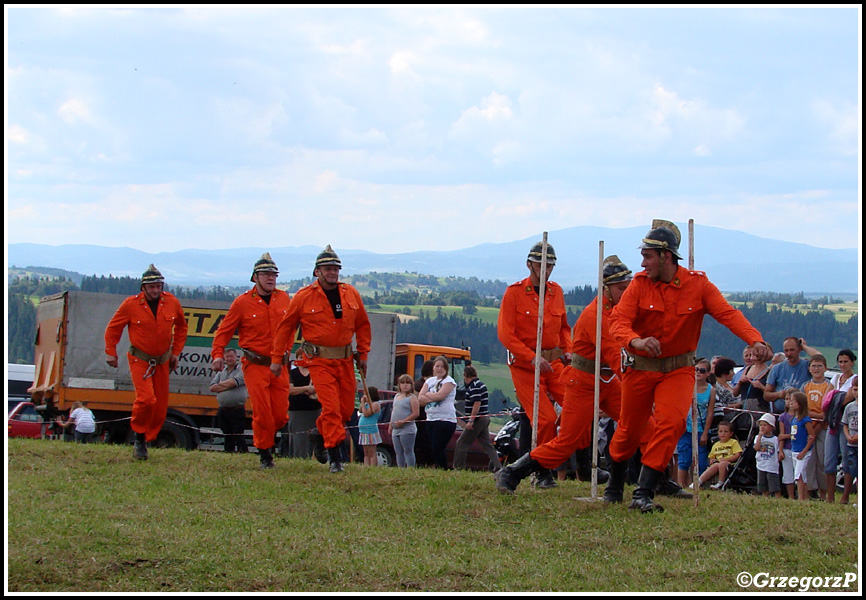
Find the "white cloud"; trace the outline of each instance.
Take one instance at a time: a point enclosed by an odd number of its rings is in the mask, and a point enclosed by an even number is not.
[[[27,144],[30,139],[30,135],[26,129],[17,125],[10,125],[7,131],[7,138],[10,142],[18,144]]]
[[[511,100],[505,95],[492,91],[488,96],[482,98],[478,105],[473,106],[463,111],[460,117],[452,126],[449,133],[449,138],[474,148],[496,165],[506,164],[519,155],[520,143],[513,138],[516,121]]]
[[[643,91],[644,102],[635,106],[627,120],[632,126],[631,131],[644,150],[655,150],[663,146],[670,146],[691,152],[698,156],[709,156],[712,146],[733,142],[741,135],[744,125],[743,119],[735,109],[710,107],[704,100],[683,98],[675,91],[657,83],[652,89]]]
[[[420,77],[413,69],[411,64],[417,60],[415,53],[408,51],[397,51],[392,54],[388,61],[388,65],[392,75],[398,76],[403,75],[407,75],[420,81]]]
[[[830,144],[841,154],[847,156],[856,156],[858,152],[861,132],[861,118],[856,106],[850,102],[832,102],[824,99],[814,101],[812,107],[814,115],[826,132],[825,134]]]
[[[94,118],[89,108],[82,99],[73,97],[68,99],[61,104],[57,112],[60,117],[68,124],[75,124],[79,122],[83,122],[90,125],[94,125]]]
[[[225,247],[235,240],[263,237],[292,244],[320,242],[323,221],[340,214],[350,218],[334,225],[344,247],[412,249],[465,246],[465,233],[441,212],[478,217],[476,241],[517,239],[526,233],[584,224],[625,226],[648,222],[662,211],[672,219],[731,220],[756,229],[775,223],[788,208],[809,225],[807,193],[790,190],[833,190],[817,201],[839,206],[844,216],[828,226],[834,240],[858,240],[850,201],[858,199],[860,120],[856,91],[857,65],[835,43],[842,38],[856,49],[857,30],[831,11],[817,10],[824,22],[816,29],[803,19],[793,26],[786,12],[766,11],[760,33],[735,9],[720,20],[695,13],[560,8],[410,7],[360,9],[232,7],[127,10],[57,9],[49,26],[32,11],[10,12],[7,139],[10,207],[37,206],[41,218],[9,226],[9,231],[62,242],[69,236],[99,243],[109,237],[142,247],[164,233],[160,248],[187,242],[192,227],[208,224],[200,239]],[[442,232],[434,239],[413,233],[384,236],[397,223],[424,223]],[[814,36],[808,62],[786,56],[800,50],[802,34]],[[220,225],[226,209],[243,207],[233,229]],[[364,214],[365,228],[352,228],[352,219]],[[42,223],[56,218],[53,230],[44,236]]]

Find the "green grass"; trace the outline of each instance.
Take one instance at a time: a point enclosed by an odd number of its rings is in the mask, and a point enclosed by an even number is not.
[[[281,459],[274,470],[261,471],[254,456],[153,449],[149,462],[133,463],[129,447],[14,439],[8,441],[8,492],[7,587],[11,592],[345,592],[662,591],[741,591],[735,580],[740,571],[789,576],[840,576],[858,569],[857,509],[850,506],[768,499],[717,492],[705,492],[697,509],[691,501],[664,499],[665,513],[641,515],[620,506],[575,501],[575,496],[589,496],[588,484],[566,483],[543,493],[523,484],[514,497],[499,496],[488,473],[348,467],[345,473],[333,475],[315,461]]]
[[[448,316],[455,314],[468,318],[475,318],[484,323],[493,324],[497,324],[499,308],[493,307],[477,307],[477,312],[471,315],[463,313],[463,308],[458,306],[412,305],[407,307],[411,310],[411,316],[418,317],[422,311],[431,318],[435,318],[437,312],[441,307],[443,315]],[[393,312],[404,314],[405,305],[400,305],[380,304],[380,309],[371,310],[371,312]]]
[[[844,323],[848,321],[853,316],[857,315],[859,306],[858,303],[846,303],[842,304],[829,304],[824,306],[824,308],[833,312],[837,321]]]
[[[832,312],[838,322],[846,323],[852,316],[858,315],[860,305],[856,302],[849,303],[842,303],[821,305],[818,310],[828,310]],[[815,312],[811,304],[796,304],[792,306],[781,305],[773,303],[766,303],[767,308],[778,307],[785,312],[792,312],[799,311],[805,314],[811,312]],[[730,301],[731,305],[738,308],[745,304],[752,305],[752,302],[744,302]]]

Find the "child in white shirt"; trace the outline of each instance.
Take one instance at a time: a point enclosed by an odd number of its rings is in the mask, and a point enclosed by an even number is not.
[[[779,439],[775,434],[775,417],[767,412],[758,421],[760,433],[756,438],[754,448],[756,452],[756,462],[758,473],[758,491],[767,497],[771,494],[775,497],[781,497],[780,462],[785,455],[780,447]]]

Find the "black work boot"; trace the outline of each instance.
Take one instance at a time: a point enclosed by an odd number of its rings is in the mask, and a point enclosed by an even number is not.
[[[656,511],[661,513],[665,508],[653,502],[656,487],[664,474],[662,471],[657,471],[646,466],[642,465],[638,481],[638,486],[633,493],[632,498],[632,502],[629,508],[638,509],[643,513]]]
[[[332,448],[327,449],[327,454],[330,460],[330,464],[329,471],[332,473],[336,473],[343,472],[344,468],[342,462],[342,452],[340,446]]]
[[[500,493],[507,494],[513,494],[521,480],[529,476],[530,474],[544,470],[539,463],[531,458],[530,453],[527,452],[515,462],[508,465],[500,470],[496,476],[496,486]]]
[[[557,487],[556,475],[556,471],[542,468],[541,470],[536,473],[536,487],[539,489],[552,489]]]
[[[329,459],[329,454],[327,449],[325,448],[323,436],[314,428],[309,434],[313,449],[313,453],[317,461],[325,465]]]
[[[693,494],[683,489],[679,484],[669,477],[663,477],[660,482],[656,490],[658,494],[686,500],[693,499]]]
[[[590,482],[592,477],[591,447],[577,450],[575,454],[577,463],[577,475],[579,480],[583,482]],[[601,484],[606,483],[609,479],[609,472],[599,467],[597,471],[597,483]]]
[[[621,503],[623,500],[623,494],[625,481],[628,469],[628,461],[617,462],[611,461],[608,481],[603,498],[604,502],[608,504]]]
[[[267,469],[274,468],[275,466],[271,449],[258,449],[260,460],[260,468]]]
[[[134,445],[133,458],[137,460],[148,460],[148,452],[146,443],[145,434],[141,433],[135,433]]]

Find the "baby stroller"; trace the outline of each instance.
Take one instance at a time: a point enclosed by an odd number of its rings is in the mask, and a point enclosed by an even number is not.
[[[755,416],[748,412],[740,412],[730,420],[734,436],[739,441],[743,451],[740,457],[729,471],[727,478],[720,489],[725,490],[732,490],[747,493],[755,493],[757,486],[757,477],[756,454],[754,447],[755,440],[758,430]]]

